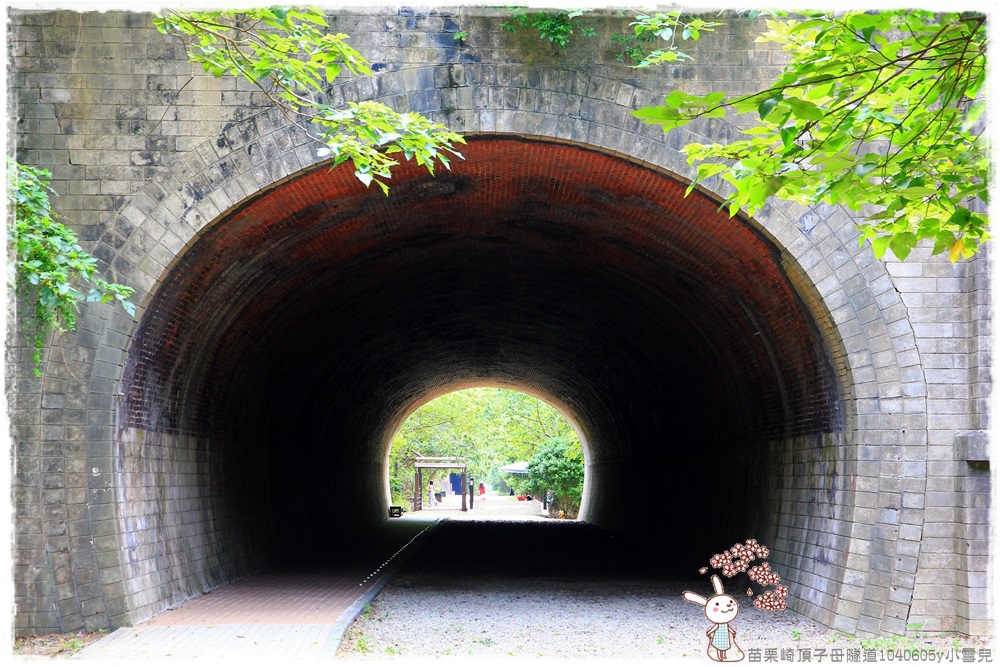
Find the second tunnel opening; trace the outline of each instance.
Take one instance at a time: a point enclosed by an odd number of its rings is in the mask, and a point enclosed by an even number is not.
[[[170,266],[145,309],[126,362],[119,413],[119,497],[133,592],[160,586],[165,599],[206,583],[226,581],[276,562],[349,548],[344,535],[386,518],[386,459],[392,435],[413,408],[454,387],[492,384],[547,397],[572,419],[586,444],[587,479],[580,519],[626,534],[643,536],[649,548],[663,548],[664,567],[695,567],[734,541],[752,537],[772,542],[777,561],[799,570],[818,543],[794,506],[813,502],[817,518],[843,513],[845,482],[830,481],[830,471],[848,455],[836,347],[816,300],[774,242],[752,224],[719,211],[717,202],[646,166],[580,146],[507,136],[470,136],[465,158],[434,178],[406,163],[394,173],[390,196],[361,188],[348,169],[311,168],[268,189],[220,217]]]

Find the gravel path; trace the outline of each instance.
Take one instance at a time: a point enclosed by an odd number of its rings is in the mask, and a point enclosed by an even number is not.
[[[476,660],[476,664],[534,658],[579,661],[600,661],[685,659],[706,661],[708,622],[701,608],[681,597],[686,588],[710,597],[711,589],[707,576],[685,580],[661,576],[633,558],[617,561],[611,556],[621,552],[602,530],[577,522],[521,522],[493,520],[487,524],[450,520],[437,527],[431,540],[411,560],[345,634],[337,659],[358,661],[438,659],[449,656]],[[733,623],[739,646],[764,663],[772,650],[777,662],[827,662],[840,655],[840,662],[904,659],[903,654],[887,655],[885,649],[925,651],[971,648],[979,659],[979,650],[990,645],[985,640],[960,637],[888,639],[866,644],[821,627],[789,611],[770,613],[754,608],[748,598],[740,597],[742,611]],[[510,553],[563,553],[562,562],[546,564],[544,558],[510,557]],[[442,545],[463,545],[458,553]]]
[[[491,657],[586,659],[623,659],[703,658],[710,625],[700,609],[680,598],[684,587],[676,582],[614,580],[590,581],[559,581],[537,578],[484,577],[443,582],[435,576],[407,575],[390,585],[372,604],[368,612],[353,625],[341,646],[339,658],[363,659],[392,657],[482,656]],[[769,615],[752,608],[744,609],[733,625],[738,630],[737,643],[744,647],[826,647],[831,633],[787,614]],[[797,642],[793,630],[801,633]]]

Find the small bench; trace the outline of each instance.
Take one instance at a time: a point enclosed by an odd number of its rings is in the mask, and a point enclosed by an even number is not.
[[[397,505],[393,505],[389,507],[389,517],[402,517],[402,506]]]

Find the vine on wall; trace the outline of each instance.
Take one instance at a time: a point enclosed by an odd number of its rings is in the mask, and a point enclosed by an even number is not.
[[[20,164],[7,158],[8,239],[9,244],[8,279],[20,299],[29,305],[30,315],[24,319],[23,333],[33,348],[34,375],[41,378],[42,353],[48,334],[75,329],[79,302],[119,302],[130,315],[135,315],[135,307],[128,299],[135,289],[99,278],[97,260],[82,249],[74,232],[67,226],[57,221],[48,197],[55,194],[48,184],[52,174],[46,170]]]

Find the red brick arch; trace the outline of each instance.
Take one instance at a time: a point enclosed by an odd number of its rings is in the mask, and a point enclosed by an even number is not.
[[[441,295],[468,280],[506,282],[499,272],[524,273],[546,262],[563,273],[531,307],[540,308],[573,299],[577,275],[591,289],[607,275],[621,293],[599,297],[605,316],[634,297],[657,305],[658,312],[645,312],[664,344],[695,350],[708,371],[725,369],[728,379],[717,387],[721,395],[741,395],[739,423],[767,438],[831,430],[839,419],[837,391],[832,365],[818,329],[782,267],[778,249],[752,226],[719,210],[717,203],[697,193],[685,198],[683,184],[629,161],[563,144],[484,136],[473,141],[451,171],[432,177],[413,165],[403,165],[393,178],[390,197],[362,188],[346,168],[313,170],[260,195],[207,231],[166,279],[137,334],[126,379],[130,390],[126,422],[148,427],[148,402],[160,404],[158,427],[195,433],[210,430],[206,403],[225,389],[215,385],[246,362],[232,351],[268,343],[258,340],[261,329],[277,335],[289,320],[328,323],[314,299],[321,293],[367,295],[403,276],[417,288]],[[188,376],[195,367],[200,378],[195,394],[151,387],[147,379]],[[569,337],[538,317],[536,338]],[[493,356],[515,355],[514,343],[497,340]],[[435,256],[447,257],[454,264],[436,274]],[[357,302],[349,312],[363,318],[364,303]],[[628,284],[640,286],[635,297],[627,293]],[[544,383],[544,379],[519,378],[529,384]]]
[[[716,549],[732,531],[776,535],[781,520],[764,512],[768,484],[782,483],[781,462],[768,459],[774,442],[810,441],[844,431],[844,409],[829,341],[790,279],[778,248],[752,225],[719,211],[717,203],[652,169],[600,152],[566,144],[513,137],[474,137],[451,171],[432,176],[410,164],[393,175],[390,197],[362,188],[347,168],[308,170],[258,195],[205,229],[173,266],[148,304],[128,352],[119,411],[120,438],[133,475],[122,480],[124,497],[145,486],[143,460],[151,435],[190,448],[215,471],[200,487],[228,509],[226,524],[251,559],[306,539],[323,549],[333,537],[309,528],[334,521],[333,488],[352,497],[352,516],[361,523],[384,515],[386,451],[394,430],[410,408],[448,386],[498,383],[550,397],[577,423],[587,444],[588,479],[582,517],[627,532],[641,522],[629,508],[647,503],[691,508],[660,527],[653,541],[684,531],[699,535],[692,551]],[[705,478],[720,480],[727,492],[695,504]],[[636,471],[651,471],[664,479],[637,485]]]

